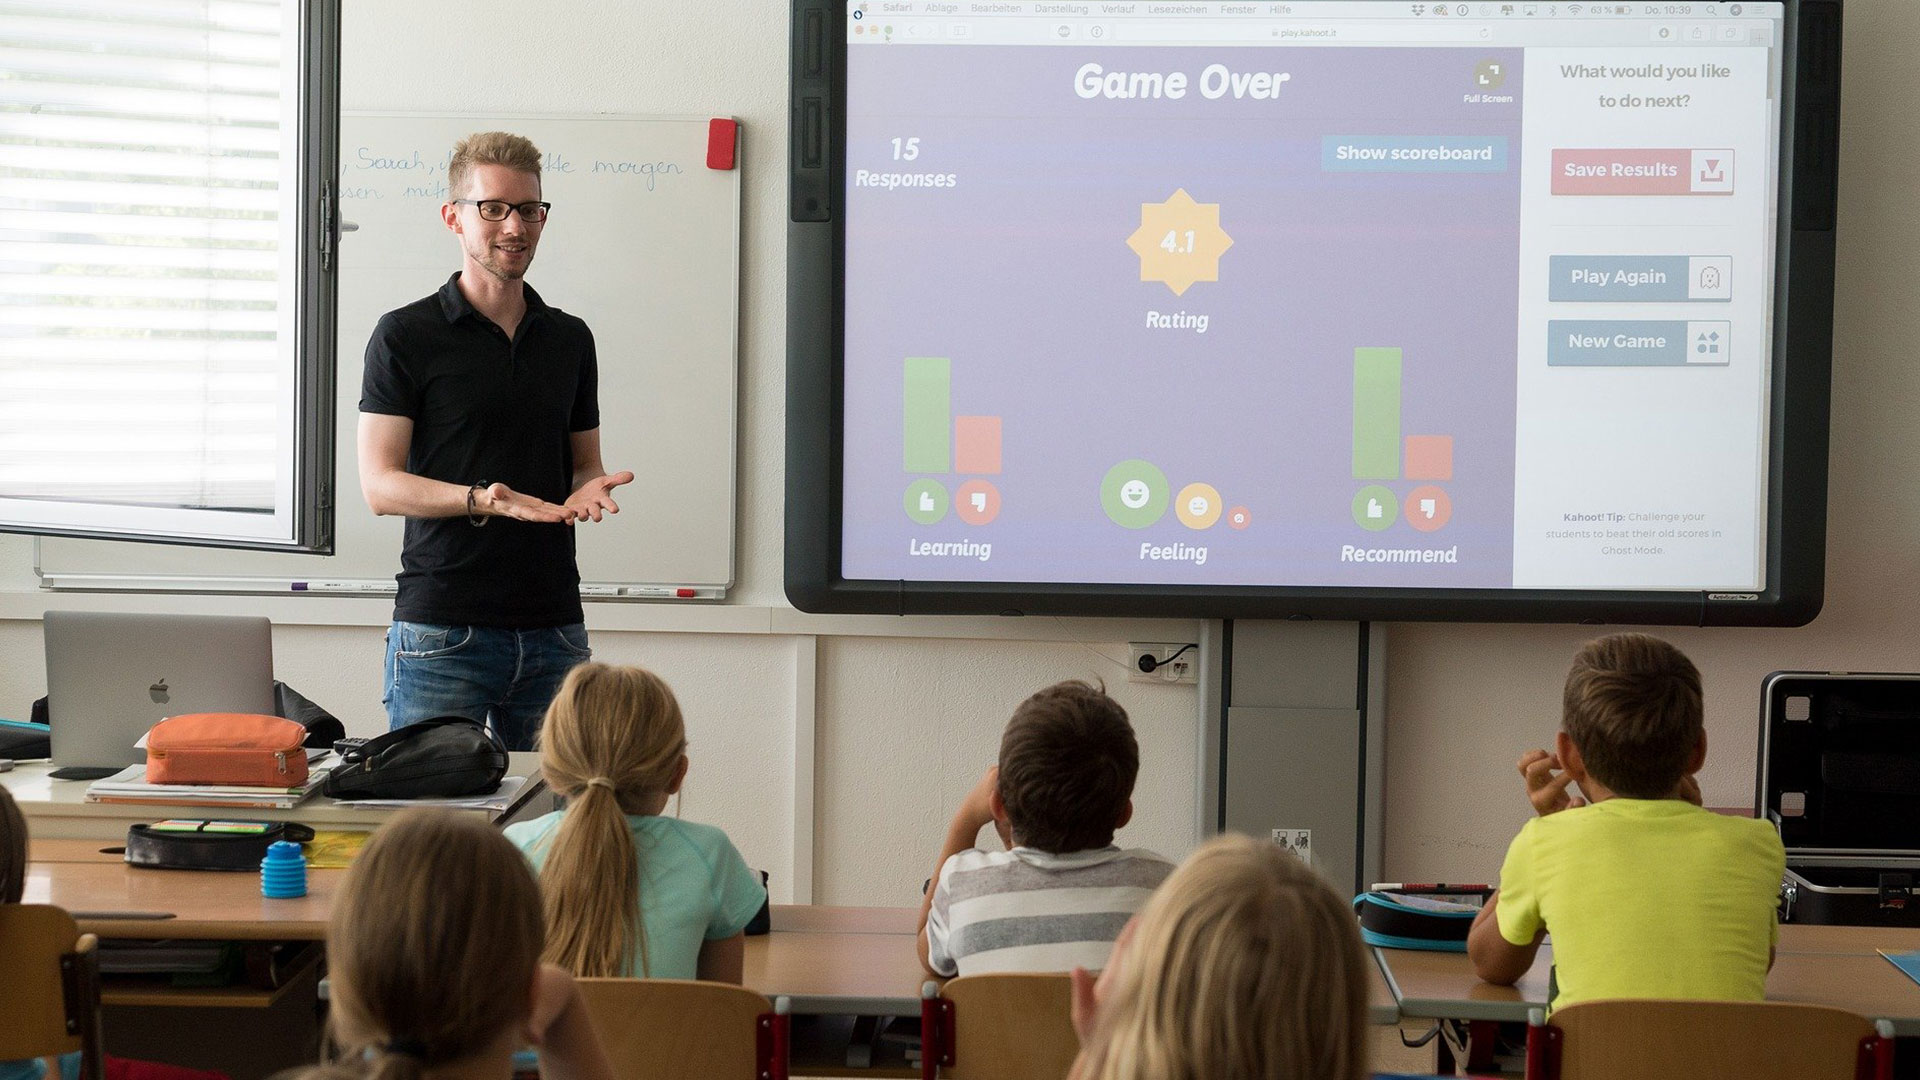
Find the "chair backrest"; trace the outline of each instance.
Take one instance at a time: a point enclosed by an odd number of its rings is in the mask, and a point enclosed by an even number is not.
[[[99,1052],[97,952],[94,935],[80,935],[72,916],[58,907],[34,904],[0,904],[0,1018],[0,1061],[82,1052],[83,1075],[98,1075]]]
[[[1875,1023],[1857,1014],[1825,1006],[1780,1002],[1733,1002],[1664,1000],[1609,1000],[1577,1003],[1554,1012],[1549,1023],[1559,1030],[1559,1080],[1661,1080],[1727,1077],[1742,1080],[1856,1080],[1863,1039],[1876,1037]]]
[[[953,1064],[940,1066],[939,1076],[959,1080],[1064,1080],[1078,1052],[1079,1042],[1071,1022],[1071,984],[1067,974],[1020,974],[969,975],[946,982],[939,995],[951,1008]]]
[[[614,978],[581,978],[577,985],[616,1074],[624,1080],[673,1080],[695,1076],[717,1080],[755,1080],[762,1075],[762,1039],[772,1048],[773,1003],[763,995],[733,984],[679,980]],[[785,1037],[778,1039],[779,1062],[770,1075],[785,1077]],[[767,1018],[766,1035],[762,1036],[763,1018]]]

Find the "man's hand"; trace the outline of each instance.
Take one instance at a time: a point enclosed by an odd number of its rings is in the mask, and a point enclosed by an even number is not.
[[[572,523],[575,515],[570,506],[561,506],[516,491],[502,483],[495,483],[472,493],[474,509],[485,515],[507,517],[535,523]]]
[[[1557,756],[1543,749],[1536,749],[1526,752],[1516,765],[1525,781],[1528,797],[1538,815],[1545,816],[1568,808],[1588,805],[1586,799],[1567,794],[1572,780]]]
[[[567,499],[565,508],[571,516],[569,520],[583,520],[601,521],[604,514],[619,513],[619,508],[609,493],[613,488],[632,482],[636,475],[630,471],[623,471],[615,474],[597,476],[580,485]]]

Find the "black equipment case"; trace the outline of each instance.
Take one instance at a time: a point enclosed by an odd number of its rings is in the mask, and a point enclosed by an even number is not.
[[[1914,889],[1920,873],[1920,675],[1783,671],[1763,680],[1756,806],[1779,830],[1788,855],[1781,895],[1781,920],[1788,923],[1920,927],[1920,896]]]

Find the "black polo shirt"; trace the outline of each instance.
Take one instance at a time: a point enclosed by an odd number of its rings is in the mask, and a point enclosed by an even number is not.
[[[571,434],[599,427],[596,354],[591,333],[583,321],[545,303],[531,287],[525,289],[526,313],[512,338],[474,308],[458,289],[456,272],[437,293],[382,316],[367,345],[359,411],[408,417],[414,424],[406,466],[410,473],[462,485],[497,482],[540,499],[562,504],[572,491]],[[489,517],[481,528],[460,517],[407,519],[394,617],[398,620],[520,628],[556,626],[582,621],[572,526]]]

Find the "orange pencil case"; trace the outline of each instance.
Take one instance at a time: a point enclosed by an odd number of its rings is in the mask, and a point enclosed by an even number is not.
[[[301,724],[283,718],[258,714],[202,713],[171,717],[151,727],[147,742],[147,783],[162,783],[292,787],[304,784],[308,777],[307,757],[303,745],[307,732]]]

